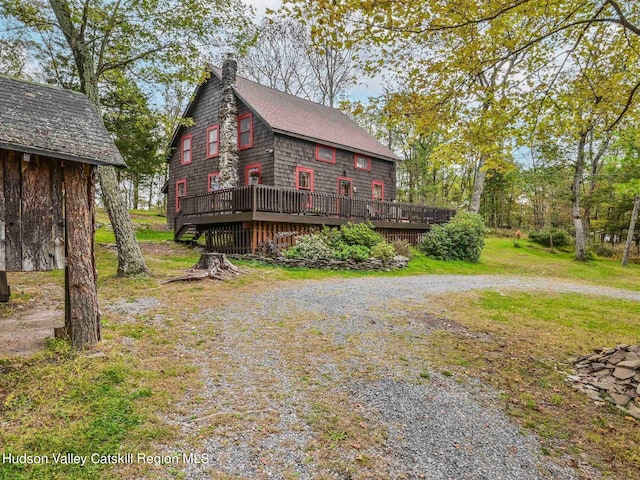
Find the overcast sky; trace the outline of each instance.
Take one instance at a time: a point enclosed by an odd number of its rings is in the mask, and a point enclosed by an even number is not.
[[[244,0],[246,4],[252,5],[256,10],[258,17],[262,17],[264,14],[266,8],[271,8],[269,9],[275,10],[282,4],[281,0]]]

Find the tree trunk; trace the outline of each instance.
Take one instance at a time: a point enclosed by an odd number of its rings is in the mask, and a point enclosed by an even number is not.
[[[118,275],[127,275],[146,274],[148,271],[135,235],[132,223],[119,191],[115,170],[112,166],[98,168],[98,176],[100,183],[103,201],[111,222],[115,234],[118,251]],[[68,0],[49,0],[59,26],[73,54],[79,77],[81,89],[97,112],[101,117],[101,109],[97,75],[91,48],[83,35],[83,28],[78,31],[72,20]]]
[[[67,263],[66,292],[69,310],[65,327],[70,334],[73,346],[78,349],[95,344],[100,340],[100,322],[97,292],[97,276],[94,252],[95,203],[95,167],[73,162],[65,162],[64,171],[65,188],[67,193],[65,197],[66,238],[67,246]]]
[[[472,197],[469,209],[470,212],[474,213],[478,213],[480,209],[480,205],[481,199],[483,193],[486,176],[486,171],[484,167],[486,158],[481,154],[479,162],[477,168],[475,172],[475,179],[473,187]]]
[[[630,254],[634,236],[635,228],[637,221],[640,208],[640,194],[636,194],[634,200],[634,204],[630,222],[626,241],[624,253],[622,261],[622,266],[627,266],[629,262]]]
[[[147,274],[148,270],[134,232],[133,226],[128,212],[119,194],[119,190],[116,173],[114,167],[108,166],[102,166],[97,169],[102,191],[102,197],[112,225],[118,251],[118,276],[128,276],[140,274]]]
[[[586,261],[586,235],[581,214],[581,208],[580,204],[582,179],[583,175],[584,161],[584,152],[586,140],[586,134],[582,134],[580,138],[572,186],[572,217],[575,230],[575,260],[580,261]]]

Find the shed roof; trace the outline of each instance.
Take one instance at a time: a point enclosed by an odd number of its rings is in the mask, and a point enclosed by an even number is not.
[[[125,163],[100,117],[84,95],[57,87],[0,76],[0,148],[8,149],[84,163],[125,167]]]

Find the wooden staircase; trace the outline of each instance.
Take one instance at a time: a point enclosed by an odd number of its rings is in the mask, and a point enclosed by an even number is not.
[[[203,231],[193,224],[185,223],[179,227],[176,231],[174,235],[174,240],[178,242],[190,244],[195,244],[202,235]]]

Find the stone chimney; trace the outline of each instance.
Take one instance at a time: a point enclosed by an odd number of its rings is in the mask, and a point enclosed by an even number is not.
[[[236,81],[237,63],[232,54],[228,53],[226,58],[222,66],[222,81],[220,109],[219,113],[220,125],[220,148],[219,167],[221,184],[222,188],[229,188],[238,186],[238,125],[237,118],[238,114],[237,101],[232,88],[236,86]]]

